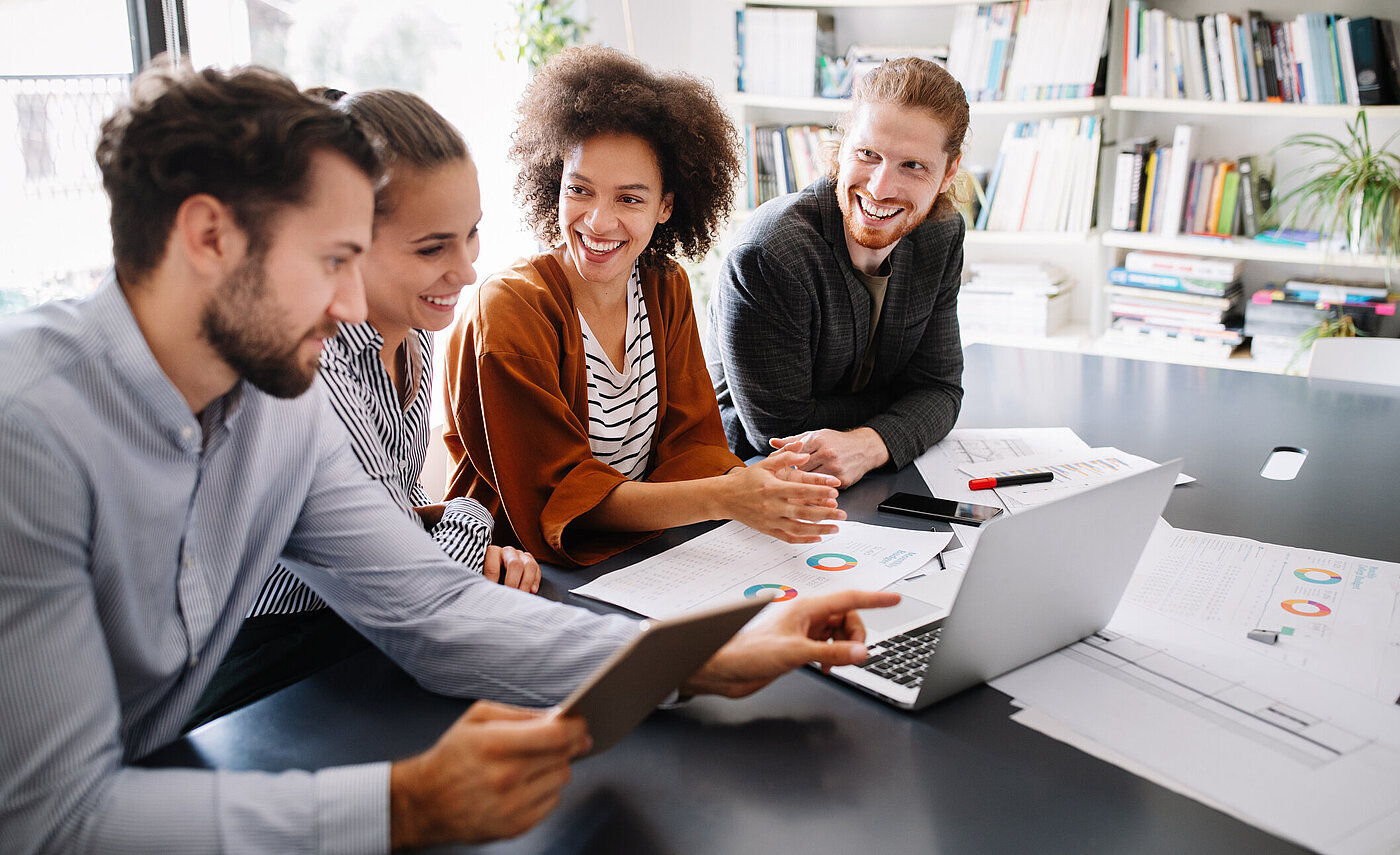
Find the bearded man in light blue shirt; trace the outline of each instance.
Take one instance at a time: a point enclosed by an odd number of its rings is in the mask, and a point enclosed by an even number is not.
[[[588,736],[583,721],[522,708],[554,704],[636,631],[631,621],[559,605],[462,573],[364,472],[315,378],[319,354],[340,323],[362,321],[366,312],[358,260],[370,241],[376,156],[354,122],[269,71],[146,74],[135,83],[132,102],[105,123],[97,155],[112,206],[115,271],[91,298],[43,307],[0,325],[0,671],[0,836],[7,852],[374,852],[451,840],[480,841],[521,833],[551,811]],[[481,699],[429,751],[399,762],[277,774],[133,768],[130,762],[175,739],[279,553],[346,620],[430,690]],[[741,696],[808,660],[836,666],[864,658],[863,631],[853,609],[892,604],[894,595],[849,594],[817,599],[735,639],[690,679],[684,690]]]

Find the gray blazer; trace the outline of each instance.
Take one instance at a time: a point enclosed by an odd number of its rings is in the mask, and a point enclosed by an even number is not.
[[[902,239],[890,255],[891,275],[874,346],[878,348],[871,378],[861,391],[850,391],[867,346],[872,306],[870,295],[853,271],[833,185],[824,177],[803,190],[765,203],[745,226],[725,260],[710,304],[705,350],[728,441],[740,458],[770,452],[769,439],[821,428],[846,430],[866,425],[879,433],[887,446],[893,468],[905,466],[951,430],[960,410],[962,357],[956,309],[963,258],[964,222],[960,216],[923,224]]]

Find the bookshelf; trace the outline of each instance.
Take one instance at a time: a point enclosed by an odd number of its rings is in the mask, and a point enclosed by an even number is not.
[[[1232,101],[1126,96],[1123,29],[1127,11],[1127,0],[1114,8],[1117,16],[1117,80],[1110,80],[1109,110],[1114,126],[1117,152],[1133,139],[1150,136],[1169,146],[1176,126],[1187,122],[1197,129],[1192,158],[1237,159],[1248,154],[1273,157],[1275,193],[1294,186],[1305,156],[1297,151],[1278,148],[1286,137],[1304,131],[1340,135],[1361,108],[1354,104],[1325,104],[1282,102]],[[1330,277],[1366,281],[1390,280],[1400,286],[1396,262],[1376,254],[1275,245],[1240,236],[1216,238],[1109,230],[1106,217],[1100,237],[1109,264],[1119,264],[1128,251],[1140,250],[1242,260],[1246,300],[1256,291],[1292,278]],[[1339,0],[1329,5],[1310,0],[1279,0],[1266,6],[1205,0],[1145,0],[1144,7],[1161,9],[1168,15],[1189,21],[1224,11],[1246,19],[1250,9],[1263,9],[1263,19],[1285,22],[1305,13],[1322,11],[1355,18],[1366,16],[1395,19],[1400,16],[1392,0]],[[1365,106],[1373,144],[1379,146],[1400,130],[1400,105]],[[1283,366],[1232,357],[1230,367],[1279,371]],[[1111,211],[1112,169],[1101,182],[1101,211]]]
[[[812,3],[789,0],[773,3],[765,1],[757,3],[714,2],[715,14],[726,18],[732,31],[735,11],[753,7],[780,7],[814,9],[833,18],[838,52],[852,44],[871,45],[947,46],[954,26],[954,16],[960,3],[949,0],[842,0]],[[1050,346],[1079,350],[1090,328],[1091,296],[1084,286],[1098,275],[1101,248],[1092,229],[1077,229],[1066,232],[1026,231],[977,231],[969,228],[965,248],[968,260],[1046,261],[1066,270],[1078,284],[1071,294],[1072,316],[1070,327],[1062,327]],[[1007,125],[1059,117],[1104,116],[1108,111],[1107,96],[1034,100],[971,101],[971,120],[963,166],[977,166],[991,172]],[[733,72],[713,76],[738,125],[832,124],[849,107],[847,99],[815,97],[786,97],[737,91]],[[746,221],[749,211],[742,203],[731,220],[731,230]],[[737,53],[733,39],[726,49]]]
[[[974,102],[969,105],[972,118],[999,116],[1073,115],[1103,112],[1109,104],[1109,99],[1103,96],[1093,97],[1030,101]],[[848,108],[847,99],[817,97],[801,98],[734,93],[728,98],[733,106],[747,110],[790,111],[833,120]]]
[[[1163,99],[1123,96],[1113,96],[1108,99],[1110,108],[1116,112],[1145,113],[1158,113],[1193,116],[1218,116],[1302,120],[1347,120],[1355,117],[1358,107],[1351,105],[1319,105],[1259,102],[1221,102],[1190,99]],[[1400,118],[1400,106],[1382,105],[1365,107],[1369,119],[1379,121]]]
[[[1107,96],[1035,101],[971,101],[972,122],[963,161],[964,167],[992,168],[1005,129],[1011,123],[1066,116],[1098,115],[1104,122],[1098,163],[1094,226],[1087,231],[1051,232],[968,231],[965,247],[968,260],[1043,261],[1064,269],[1076,280],[1071,323],[1049,339],[1006,339],[1006,343],[1062,350],[1124,354],[1124,345],[1103,340],[1109,321],[1106,273],[1134,249],[1243,260],[1246,294],[1293,276],[1330,275],[1377,279],[1400,272],[1383,256],[1272,245],[1244,238],[1201,238],[1109,230],[1116,153],[1124,142],[1143,135],[1170,142],[1175,124],[1192,123],[1200,131],[1195,150],[1205,157],[1236,158],[1246,154],[1271,154],[1287,135],[1308,129],[1336,133],[1358,112],[1356,106],[1151,98],[1124,95],[1124,27],[1129,0],[1111,0]],[[847,108],[844,100],[815,97],[779,97],[737,91],[733,70],[722,58],[735,55],[734,13],[749,6],[812,9],[833,17],[839,51],[851,44],[932,46],[948,45],[958,5],[954,0],[838,0],[831,2],[772,0],[749,4],[732,0],[692,0],[711,23],[694,45],[696,71],[714,80],[740,128],[747,124],[829,124]],[[1278,0],[1264,9],[1272,20],[1320,10],[1347,15],[1400,18],[1392,0],[1338,0],[1326,7],[1317,0]],[[1252,5],[1238,0],[1148,0],[1144,5],[1181,17],[1226,11],[1243,16]],[[1400,106],[1367,106],[1373,144],[1381,144],[1400,128]],[[1144,351],[1137,356],[1194,364],[1221,364],[1184,355]],[[1287,188],[1287,173],[1297,166],[1285,156],[1276,160],[1276,184]],[[1224,363],[1224,367],[1266,371],[1243,354]],[[748,210],[737,210],[731,228],[747,219]],[[723,52],[717,60],[716,33],[724,34]]]
[[[1272,245],[1255,240],[1239,237],[1221,239],[1186,236],[1164,237],[1137,232],[1105,231],[1099,236],[1104,246],[1127,250],[1136,249],[1298,266],[1355,268],[1361,270],[1385,270],[1390,263],[1385,257],[1371,253],[1354,254],[1346,251],[1329,252],[1324,250]]]

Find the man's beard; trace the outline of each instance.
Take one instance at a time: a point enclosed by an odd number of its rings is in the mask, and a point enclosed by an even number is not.
[[[300,344],[312,331],[324,338],[334,337],[338,329],[332,322],[299,335],[288,330],[277,305],[267,294],[265,271],[261,254],[250,254],[238,268],[229,275],[214,298],[207,303],[201,317],[201,331],[222,359],[244,379],[260,390],[279,398],[294,398],[305,392],[314,380],[318,364],[306,364],[298,359]]]
[[[856,212],[851,207],[859,203],[852,200],[854,195],[848,187],[838,187],[837,200],[842,213],[846,231],[857,244],[867,249],[878,250],[888,248],[921,225],[932,211],[933,205],[921,215],[911,215],[911,206],[900,204],[905,209],[899,216],[903,220],[895,229],[888,231],[878,231],[867,228],[858,220]]]

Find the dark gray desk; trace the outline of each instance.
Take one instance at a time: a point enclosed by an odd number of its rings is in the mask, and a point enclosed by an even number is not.
[[[1184,457],[1184,471],[1199,480],[1176,489],[1164,515],[1171,525],[1381,560],[1400,561],[1400,535],[1394,498],[1400,491],[1400,388],[1011,348],[973,346],[968,349],[964,385],[967,390],[960,427],[1070,426],[1091,446],[1109,445],[1158,461]],[[1257,476],[1269,452],[1280,445],[1307,448],[1308,458],[1294,481],[1271,481]]]
[[[718,853],[857,852],[880,853],[1283,853],[1301,849],[1009,721],[1008,698],[984,685],[918,714],[901,713],[806,670],[786,676],[753,698],[735,702],[703,697],[683,710],[656,713],[614,750],[578,763],[560,808],[529,834],[479,851],[521,853]],[[1400,426],[1400,390],[1036,351],[969,347],[963,426],[1071,426],[1086,440],[1161,460],[1181,454],[1198,483],[1177,490],[1165,514],[1172,524],[1393,560],[1400,552],[1385,499],[1400,475],[1388,433]],[[429,746],[467,703],[428,694],[372,650],[208,726],[151,758],[153,764],[271,770],[305,768],[401,757]],[[893,489],[924,489],[913,470],[871,479],[846,492],[842,505],[857,518],[872,518],[877,501]],[[1301,445],[1311,452],[1298,480],[1290,483],[1265,482],[1256,476],[1265,453],[1276,445]],[[585,572],[546,571],[548,596],[568,598],[567,589],[623,563],[617,560]],[[648,554],[699,530],[694,527],[646,545]]]

